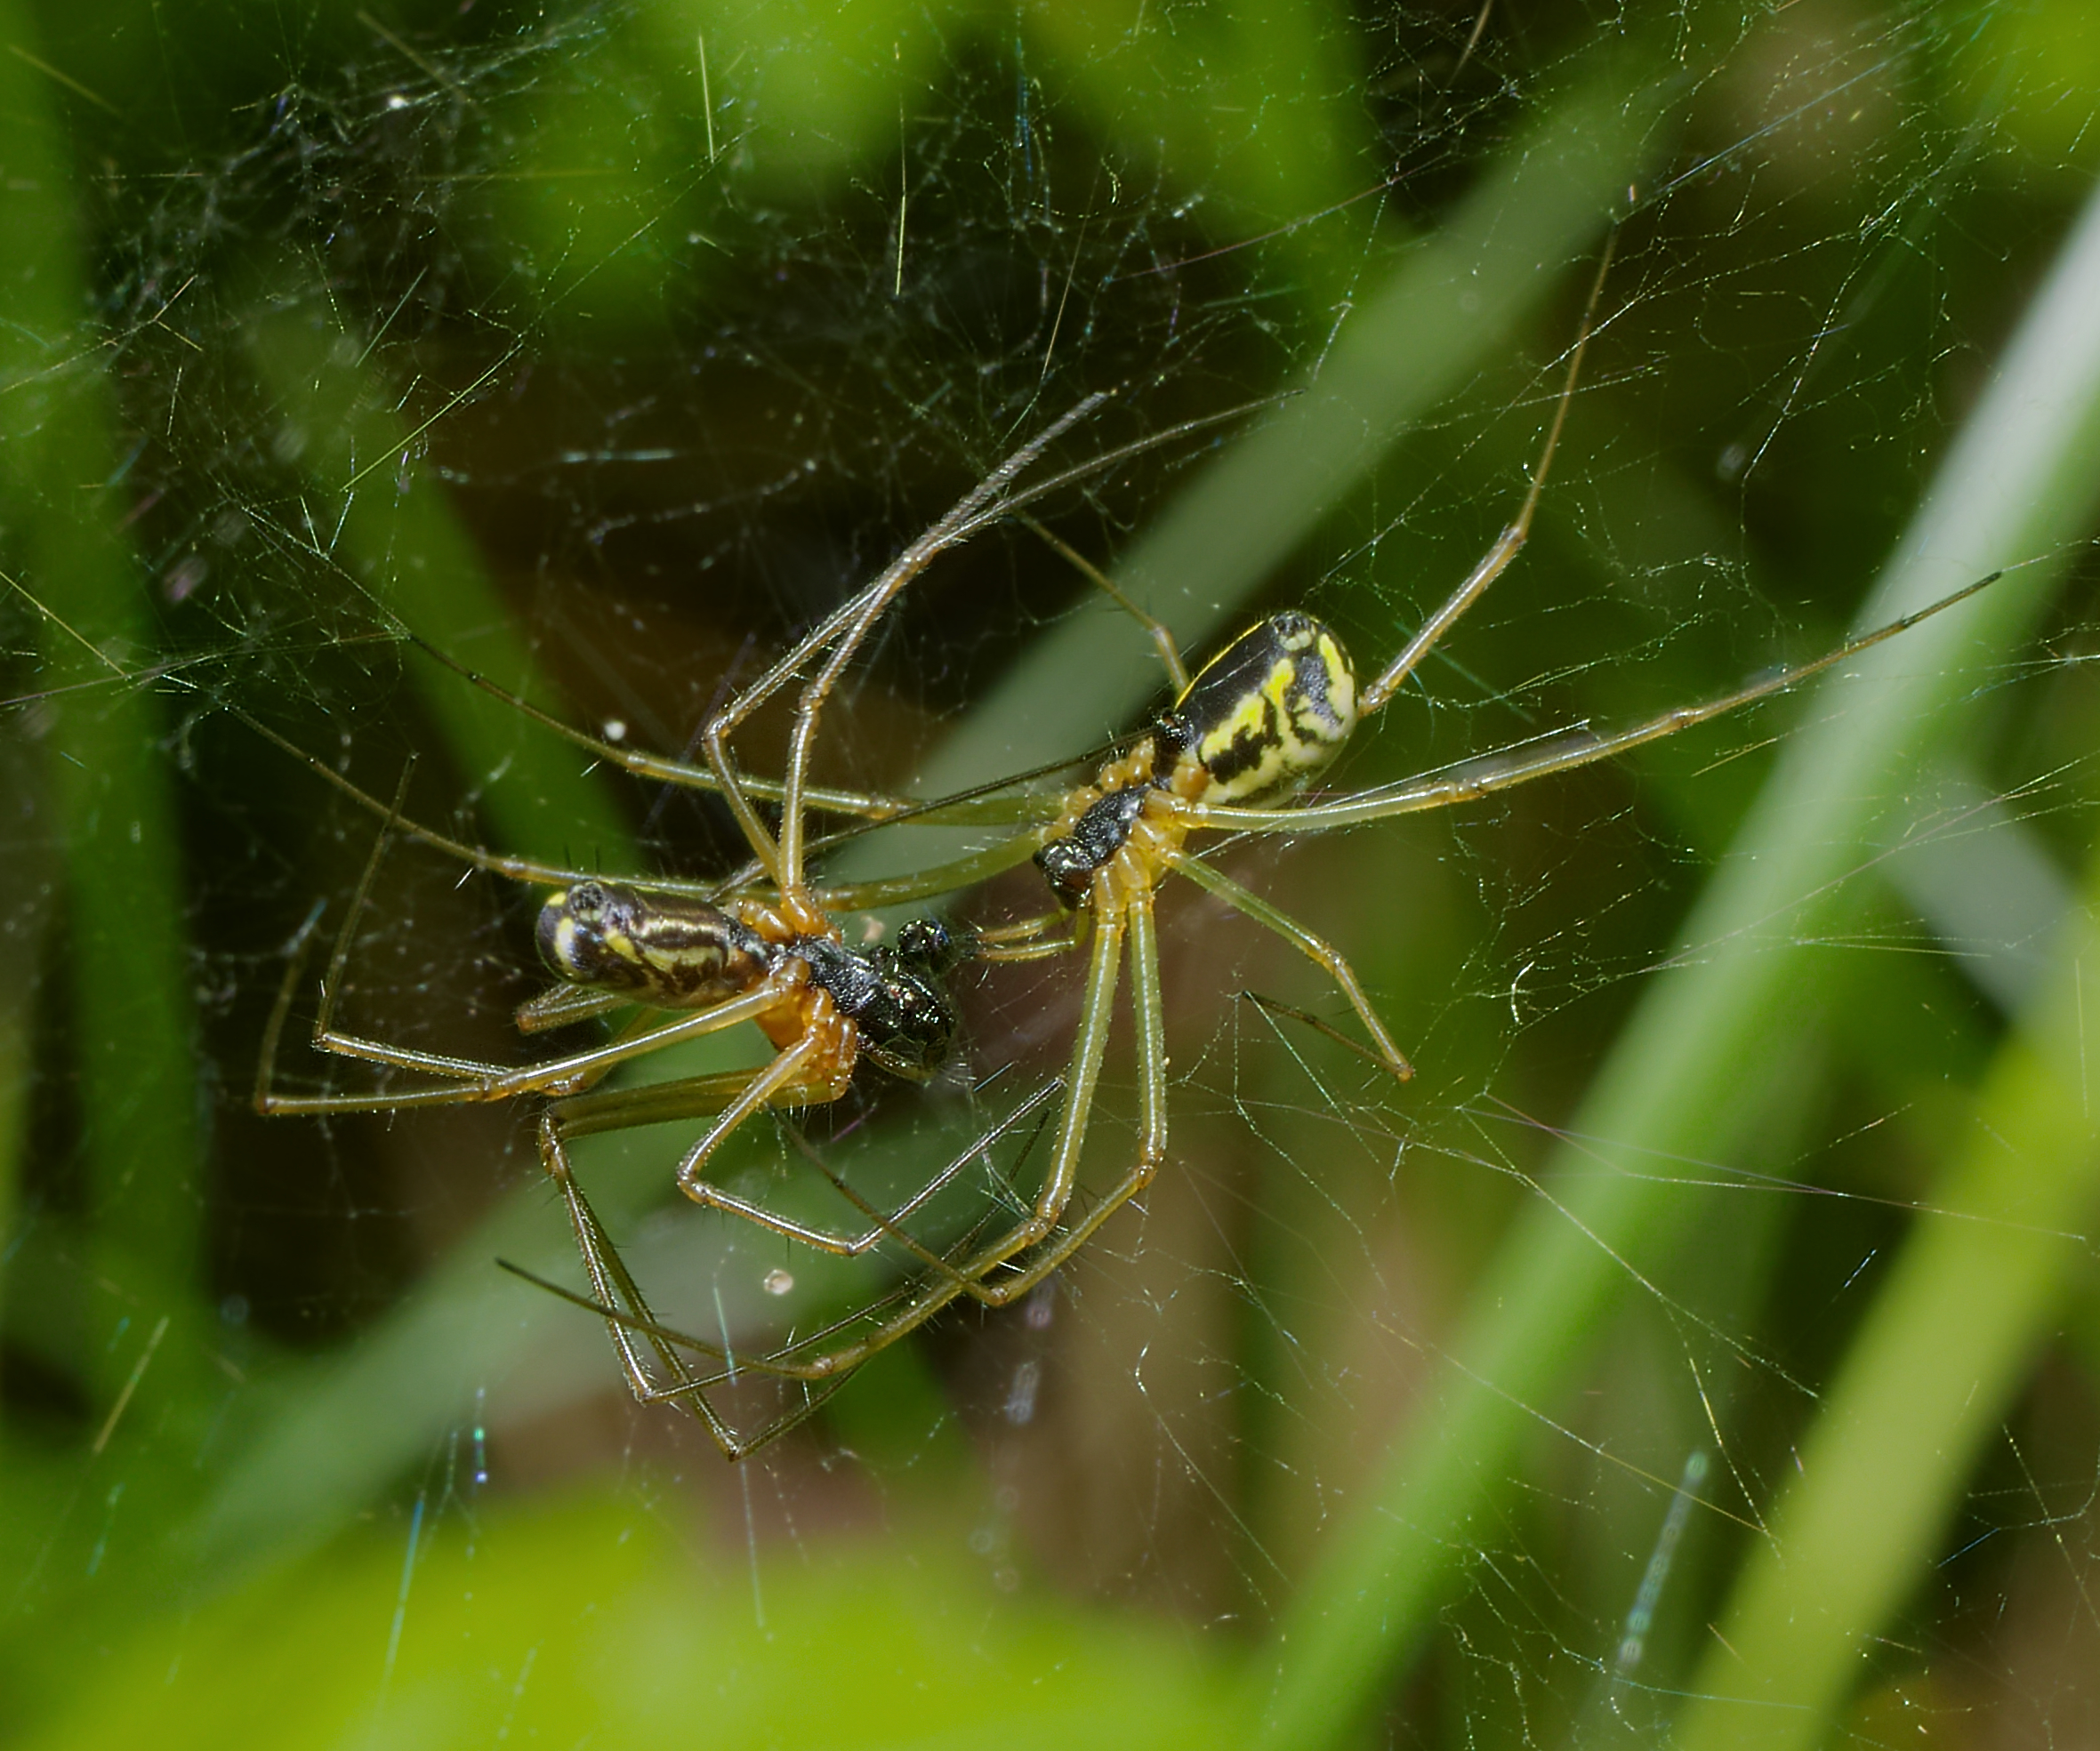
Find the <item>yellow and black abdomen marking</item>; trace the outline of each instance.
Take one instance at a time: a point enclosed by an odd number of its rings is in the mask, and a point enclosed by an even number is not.
[[[655,899],[624,885],[588,880],[551,896],[543,905],[535,929],[541,952],[551,968],[570,981],[660,1008],[704,1008],[752,990],[770,973],[776,958],[770,945],[745,925],[709,905]]]
[[[1187,801],[1253,807],[1283,799],[1333,759],[1352,732],[1356,720],[1356,680],[1349,658],[1332,631],[1311,615],[1293,611],[1278,614],[1243,632],[1198,673],[1162,724],[1177,751],[1170,788]]]

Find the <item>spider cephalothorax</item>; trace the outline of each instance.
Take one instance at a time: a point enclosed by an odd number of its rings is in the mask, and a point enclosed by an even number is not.
[[[1332,761],[1357,721],[1354,669],[1340,642],[1324,623],[1306,613],[1286,610],[1241,633],[1195,677],[1129,754],[1103,771],[1034,855],[1034,861],[1064,905],[1076,908],[1087,897],[1093,877],[1127,847],[1148,812],[1156,829],[1176,817],[1171,805],[1147,804],[1155,791],[1181,803],[1262,807],[1284,801]]]

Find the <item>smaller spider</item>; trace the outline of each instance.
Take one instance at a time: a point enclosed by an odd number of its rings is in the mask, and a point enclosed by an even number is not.
[[[709,1161],[736,1128],[760,1110],[838,1101],[863,1060],[897,1079],[923,1080],[946,1062],[958,1020],[943,979],[975,950],[972,936],[930,917],[905,923],[891,944],[850,949],[826,918],[794,920],[772,904],[739,895],[716,905],[596,879],[575,883],[544,900],[535,930],[543,957],[564,982],[519,1007],[515,1021],[527,1035],[631,1008],[638,1017],[608,1042],[519,1068],[410,1048],[343,1031],[334,1018],[350,955],[390,831],[383,829],[334,946],[311,1038],[318,1050],[440,1078],[428,1086],[347,1094],[289,1094],[276,1088],[276,1057],[303,958],[295,954],[267,1027],[258,1065],[255,1106],[265,1114],[338,1114],[544,1096],[536,1130],[542,1165],[564,1198],[589,1277],[632,1386],[645,1399],[672,1398],[693,1410],[728,1452],[759,1445],[722,1423],[681,1363],[668,1386],[654,1378],[632,1335],[654,1321],[573,1173],[567,1146],[575,1137],[695,1117],[712,1120],[679,1161],[675,1182],[687,1196],[840,1256],[859,1255],[894,1233],[1012,1124],[1009,1121],[863,1233],[845,1236],[786,1219],[722,1189],[704,1176]],[[595,1088],[613,1070],[674,1042],[752,1022],[777,1049],[762,1068],[687,1077],[627,1088]],[[796,1369],[796,1378],[841,1379],[850,1369]]]

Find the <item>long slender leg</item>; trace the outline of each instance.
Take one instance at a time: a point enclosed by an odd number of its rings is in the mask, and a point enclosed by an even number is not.
[[[802,893],[803,798],[822,710],[839,677],[895,597],[940,554],[964,541],[991,521],[1050,488],[1050,483],[1010,494],[1013,481],[1059,436],[1096,410],[1108,398],[1097,394],[1084,399],[1001,463],[923,535],[909,546],[859,598],[849,624],[805,687],[795,711],[784,782],[778,853],[781,888],[791,904]],[[716,723],[706,732],[712,765],[719,744]]]
[[[1166,1050],[1151,896],[1147,889],[1105,911],[1098,936],[1058,1134],[1058,1155],[1029,1220],[920,1289],[899,1311],[856,1339],[797,1362],[797,1358],[832,1335],[823,1333],[764,1358],[767,1366],[784,1372],[799,1366],[824,1378],[852,1370],[967,1294],[996,1305],[1007,1304],[1050,1274],[1155,1177],[1167,1147]],[[1137,1161],[1106,1200],[1012,1278],[981,1287],[978,1281],[1054,1231],[1070,1201],[1078,1157],[1106,1046],[1126,929],[1133,958],[1132,982],[1140,1081],[1140,1143]]]
[[[563,1195],[596,1299],[588,1302],[604,1319],[633,1395],[644,1404],[666,1403],[683,1409],[700,1421],[726,1458],[739,1460],[809,1419],[851,1374],[850,1368],[818,1378],[772,1369],[763,1358],[738,1358],[727,1346],[669,1330],[656,1320],[640,1289],[570,1171],[559,1139],[543,1131],[543,1158]],[[739,1434],[728,1424],[708,1397],[708,1391],[734,1380],[740,1373],[778,1380],[785,1390],[801,1394],[801,1402],[751,1434]],[[717,1366],[697,1377],[685,1366],[681,1348],[707,1358]],[[669,1378],[660,1381],[651,1370],[635,1341],[644,1339]],[[542,1284],[567,1298],[582,1300],[551,1284]]]
[[[1110,896],[1106,874],[1096,877],[1095,937],[1050,1166],[1028,1217],[960,1268],[965,1276],[979,1279],[1021,1251],[1038,1244],[1053,1231],[1071,1199],[1113,1021],[1114,1000],[1132,904]]]
[[[793,988],[788,980],[772,978],[746,995],[602,1045],[537,1065],[511,1070],[491,1065],[467,1070],[465,1061],[455,1061],[334,1032],[316,1041],[327,1052],[462,1078],[441,1087],[346,1096],[268,1096],[261,1110],[273,1114],[372,1112],[506,1099],[527,1093],[567,1094],[599,1079],[615,1066],[677,1041],[720,1031],[759,1016],[776,1006]]]
[[[572,1178],[556,1137],[550,1147],[551,1169],[567,1197],[597,1297],[589,1300],[512,1265],[508,1269],[606,1319],[635,1395],[645,1402],[686,1402],[707,1426],[723,1451],[733,1458],[756,1450],[812,1414],[825,1397],[869,1359],[916,1329],[965,1294],[1001,1303],[1013,1298],[1008,1284],[989,1290],[952,1266],[914,1291],[897,1312],[847,1343],[833,1341],[874,1310],[865,1310],[774,1352],[730,1358],[727,1345],[663,1327],[648,1312],[640,1291]],[[1075,1238],[1061,1238],[1054,1254],[1031,1265],[1031,1284],[1057,1266],[1155,1172],[1165,1139],[1163,1029],[1159,1018],[1155,956],[1151,975],[1134,975],[1153,995],[1141,1002],[1139,1037],[1154,1067],[1144,1072],[1147,1149],[1141,1156],[1142,1179],[1127,1179],[1111,1204],[1092,1214]],[[740,1371],[801,1384],[809,1398],[750,1436],[739,1437],[724,1430],[704,1394]],[[674,1355],[664,1358],[672,1384],[659,1385],[635,1347],[634,1337],[641,1337],[662,1356],[664,1346],[688,1351],[719,1366],[697,1378]],[[985,1270],[1013,1256],[1013,1248],[994,1245],[975,1262]],[[965,1163],[1022,1115],[1018,1112],[957,1161]],[[1022,1108],[1024,1113],[1058,1091],[1053,1082]]]
[[[1927,606],[1877,628],[1814,659],[1771,673],[1728,693],[1692,705],[1676,707],[1628,727],[1602,734],[1583,730],[1546,739],[1525,751],[1468,761],[1442,776],[1421,779],[1332,803],[1268,810],[1197,805],[1187,806],[1191,825],[1211,830],[1260,833],[1299,832],[1353,826],[1477,799],[1546,775],[1584,767],[1656,741],[1782,692],[1967,599],[1994,583],[2004,574],[1996,571]]]
[[[1090,397],[1005,461],[926,533],[909,545],[874,582],[836,609],[707,722],[702,736],[704,757],[757,859],[792,902],[801,898],[800,849],[809,751],[824,698],[889,600],[937,556],[984,526],[983,506],[1002,494],[1047,444],[1106,398]],[[757,813],[727,749],[728,738],[752,714],[788,684],[812,655],[830,647],[833,654],[807,684],[799,703],[782,792],[782,834],[777,839]],[[1050,488],[1055,482],[1040,483],[1026,498]]]
[[[887,1344],[961,1295],[972,1292],[969,1287],[1053,1232],[1072,1195],[1091,1106],[1108,1040],[1125,936],[1125,908],[1118,904],[1099,917],[1072,1059],[1064,1080],[1066,1097],[1060,1113],[1052,1161],[1041,1191],[1025,1218],[995,1240],[968,1255],[961,1263],[937,1267],[943,1274],[897,1321],[882,1328]],[[871,1351],[850,1345],[835,1366],[857,1366]],[[1140,1028],[1158,1032],[1152,1023],[1141,1021]],[[1151,976],[1156,987],[1156,956]],[[1158,1073],[1163,1078],[1163,1053]]]
[[[1366,717],[1382,708],[1448,630],[1512,562],[1526,541],[1569,409],[1615,243],[1615,233],[1607,237],[1547,437],[1519,511],[1462,583],[1417,632],[1393,663],[1358,698],[1359,711]]]
[[[1026,1294],[1083,1247],[1109,1218],[1150,1185],[1164,1160],[1168,1143],[1167,1055],[1151,889],[1132,897],[1129,909],[1130,951],[1140,1104],[1138,1156],[1122,1178],[1080,1220],[1057,1234],[1014,1274],[988,1286],[982,1298],[993,1305],[1007,1305]]]
[[[1170,628],[1146,611],[1095,565],[1033,517],[1020,517],[1016,518],[1139,622],[1151,639],[1176,697],[1187,693],[1191,679]]]
[[[479,687],[515,705],[531,719],[638,775],[721,792],[738,819],[765,877],[778,879],[778,849],[749,799],[785,799],[787,785],[745,776],[712,751],[705,768],[623,748],[575,729],[512,695],[413,633],[406,633],[418,647]],[[1180,423],[1102,454],[961,518],[943,540],[921,551],[931,534],[899,558],[915,562],[901,579],[886,574],[876,588],[891,595],[941,551],[1025,505],[1161,445],[1236,418],[1267,404],[1259,400]],[[540,885],[557,886],[606,877],[605,870],[551,863],[471,845],[402,816],[395,818],[398,833],[489,873]],[[873,589],[849,601],[815,629],[714,719],[722,738],[783,687],[814,653],[841,635],[877,594]],[[1006,816],[996,803],[974,816],[967,801],[947,813],[910,799],[811,786],[804,775],[797,807],[881,821],[908,810],[931,825],[997,823]],[[221,707],[362,807],[384,820],[388,807],[260,719],[233,704]],[[619,878],[649,892],[712,900],[723,891],[723,883],[637,873]],[[987,486],[996,492],[1046,444],[1106,398],[1095,396],[1079,406],[1005,464]]]
[[[1277,934],[1324,969],[1356,1013],[1387,1068],[1402,1082],[1412,1078],[1412,1067],[1395,1044],[1346,958],[1274,905],[1197,858],[1179,851],[1167,854],[1167,864],[1246,917]]]
[[[318,1044],[329,1034],[336,1000],[344,977],[358,925],[367,906],[377,873],[394,833],[415,763],[413,755],[406,763],[392,802],[389,807],[360,876],[342,926],[337,932],[322,980],[320,1001],[313,1032],[313,1040]]]
[[[743,1373],[805,1385],[828,1380],[863,1363],[875,1351],[857,1341],[825,1351],[821,1346],[877,1308],[865,1308],[773,1352],[737,1353],[719,1338],[704,1338],[672,1328],[647,1314],[569,1289],[514,1262],[498,1258],[499,1266],[546,1292],[648,1339],[706,1358],[712,1371],[687,1376],[688,1386],[667,1390],[651,1389],[636,1394],[648,1402],[671,1396],[672,1391],[711,1388]],[[625,1266],[608,1234],[598,1227],[598,1257],[625,1274]],[[876,1306],[902,1298],[896,1291]],[[589,1209],[578,1193],[578,1203]]]
[[[565,1187],[583,1255],[598,1267],[612,1294],[623,1283],[634,1305],[619,1307],[610,1299],[581,1296],[509,1261],[497,1261],[517,1276],[605,1319],[635,1398],[645,1405],[663,1404],[686,1410],[701,1422],[726,1459],[737,1461],[765,1447],[814,1415],[849,1378],[858,1364],[820,1374],[770,1367],[765,1358],[748,1359],[731,1354],[728,1347],[664,1327],[650,1315],[617,1252],[573,1181]],[[715,1409],[707,1393],[741,1377],[772,1379],[785,1392],[800,1394],[800,1402],[749,1434],[733,1430]],[[644,1338],[664,1363],[671,1383],[657,1382],[634,1346],[633,1337]],[[696,1376],[675,1353],[683,1348],[709,1358],[713,1369]]]
[[[415,764],[412,759],[405,767],[393,803],[382,811],[382,823],[330,952],[311,1040],[317,1050],[396,1063],[459,1079],[481,1079],[505,1074],[507,1066],[443,1055],[408,1051],[338,1034],[331,1024],[359,920],[368,906],[377,871],[400,818],[399,809]],[[286,973],[266,1027],[259,1057],[253,1100],[257,1112],[270,1113],[366,1110],[367,1103],[350,1097],[280,1096],[274,1089],[276,1061],[283,1031],[319,914],[318,906],[294,939]]]
[[[1145,888],[1115,911],[1097,940],[1051,1169],[1027,1219],[958,1266],[914,1242],[825,1170],[827,1177],[874,1222],[881,1233],[905,1244],[941,1278],[899,1315],[857,1345],[837,1353],[837,1366],[854,1367],[961,1296],[996,1306],[1010,1304],[1067,1259],[1118,1209],[1150,1185],[1165,1158],[1169,1137],[1168,1059],[1152,893]],[[1109,1194],[1071,1229],[1057,1234],[1057,1224],[1069,1205],[1106,1040],[1126,929],[1131,966],[1132,1001],[1139,1085],[1139,1141],[1137,1161]],[[943,1183],[1055,1090],[1055,1083],[1041,1090],[943,1172]],[[985,1277],[1054,1234],[1054,1242],[1010,1278],[986,1284]]]
[[[632,1004],[633,999],[617,993],[567,984],[556,984],[519,1004],[513,1014],[513,1024],[521,1034],[532,1034],[590,1020]]]
[[[712,1120],[739,1098],[755,1079],[770,1068],[767,1066],[705,1073],[664,1081],[559,1097],[552,1104],[564,1142],[581,1137],[622,1131],[704,1117]]]
[[[641,1291],[575,1178],[563,1147],[556,1106],[543,1112],[538,1131],[542,1165],[562,1194],[594,1297],[607,1315],[606,1324],[632,1393],[644,1401],[672,1395],[703,1422],[720,1448],[728,1454],[736,1444],[733,1433],[723,1425],[684,1362],[677,1346],[663,1336]],[[662,1386],[643,1358],[635,1340],[643,1336],[672,1383],[668,1389]],[[608,1316],[613,1309],[625,1317]]]
[[[1164,1159],[1168,1139],[1167,1072],[1170,1062],[1166,1040],[1153,888],[1148,887],[1132,899],[1130,910],[1130,956],[1131,966],[1133,1021],[1139,1084],[1140,1153],[1147,1181]]]
[[[1187,421],[1017,489],[1015,480],[1064,432],[1090,415],[1110,398],[1098,394],[1088,397],[1005,459],[929,529],[902,551],[876,580],[832,614],[708,722],[702,739],[706,761],[761,867],[775,882],[792,912],[808,901],[804,878],[804,813],[809,798],[809,772],[823,709],[839,678],[896,596],[944,552],[967,541],[980,530],[1058,490],[1183,435],[1240,416],[1259,402]],[[807,682],[796,707],[781,791],[780,831],[776,837],[758,815],[728,753],[728,740],[748,717],[783,687],[811,656],[828,647],[829,655]]]
[[[313,929],[318,921],[322,906],[318,903],[294,936],[290,944],[286,972],[265,1026],[260,1049],[252,1101],[257,1112],[270,1112],[275,1094],[276,1060],[283,1032],[303,968]]]
[[[831,1026],[818,1025],[777,1054],[723,1112],[700,1140],[691,1146],[677,1169],[677,1184],[685,1195],[705,1207],[712,1201],[712,1191],[701,1176],[708,1159],[746,1119],[808,1079],[823,1078],[821,1083],[804,1091],[807,1097],[835,1097],[844,1090],[829,1085],[842,1080],[836,1068],[839,1043]]]
[[[776,1352],[734,1355],[728,1345],[669,1329],[658,1321],[571,1172],[556,1108],[551,1108],[540,1129],[543,1162],[564,1197],[594,1295],[583,1297],[517,1265],[505,1266],[536,1285],[597,1313],[605,1321],[632,1391],[642,1402],[671,1402],[692,1411],[728,1458],[736,1458],[756,1450],[808,1418],[865,1361],[921,1325],[960,1295],[979,1287],[953,1273],[856,1342],[809,1353],[865,1313]],[[801,1402],[751,1434],[738,1434],[728,1426],[706,1394],[740,1373],[774,1379],[803,1394]],[[955,1158],[938,1178],[944,1184],[1060,1091],[1060,1081],[1042,1088]],[[708,1365],[697,1375],[685,1365],[681,1351],[703,1357]],[[665,1378],[660,1378],[642,1353],[638,1338],[655,1353]],[[877,1217],[876,1233],[893,1235],[893,1224]],[[937,1269],[945,1262],[929,1256]]]
[[[1049,445],[1109,398],[1099,394],[1087,398],[1004,460],[938,522],[903,551],[884,573],[712,721],[704,738],[710,767],[731,783],[724,739],[814,652],[830,644],[831,655],[807,684],[797,708],[783,785],[780,836],[776,845],[751,811],[747,831],[756,823],[765,841],[752,844],[762,863],[772,854],[784,892],[798,899],[802,894],[803,815],[809,770],[822,710],[838,678],[894,598],[940,554],[969,540],[979,530],[1055,492],[1177,438],[1240,416],[1263,403],[1257,402],[1187,422],[1106,452],[1023,487],[1013,484]]]
[[[830,912],[872,910],[927,899],[976,886],[1028,860],[1041,842],[1041,831],[1030,830],[989,848],[945,863],[907,874],[847,884],[827,885],[810,891],[813,903]]]
[[[801,1145],[811,1164],[871,1225],[858,1235],[844,1235],[795,1221],[703,1182],[707,1195],[696,1201],[741,1217],[784,1237],[837,1257],[860,1257],[885,1241],[895,1242],[935,1272],[951,1273],[952,1263],[913,1237],[903,1225],[956,1180],[974,1161],[989,1159],[988,1151],[1063,1089],[1062,1077],[1037,1088],[1023,1103],[973,1141],[966,1151],[953,1158],[893,1211],[882,1213],[847,1183],[813,1149]]]
[[[413,632],[403,629],[405,636],[434,661],[549,731],[585,750],[603,762],[618,767],[637,776],[690,789],[716,792],[720,788],[718,776],[706,767],[626,746],[582,730],[507,689]],[[913,806],[908,799],[861,792],[810,787],[805,793],[808,806],[824,812],[878,822]],[[749,796],[776,802],[783,789],[778,783],[739,774],[740,783]]]
[[[223,710],[294,759],[359,807],[391,825],[398,837],[412,839],[477,869],[512,880],[541,886],[559,887],[583,880],[607,879],[606,871],[559,865],[493,851],[447,836],[390,810],[388,806],[252,715],[233,705],[222,705]],[[622,881],[651,892],[708,900],[720,892],[721,883],[644,875],[620,876]]]
[[[970,958],[978,962],[1007,964],[1030,962],[1051,959],[1076,949],[1083,939],[1088,913],[1058,912],[1034,916],[979,932]]]

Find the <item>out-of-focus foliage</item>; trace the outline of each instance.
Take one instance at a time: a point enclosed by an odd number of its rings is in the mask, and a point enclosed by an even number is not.
[[[1017,1602],[956,1555],[941,1567],[897,1562],[894,1545],[859,1538],[828,1539],[817,1560],[724,1570],[738,1585],[694,1585],[721,1549],[719,1534],[600,1500],[578,1506],[554,1491],[522,1512],[411,1521],[420,1536],[406,1553],[398,1539],[355,1534],[332,1553],[325,1578],[300,1570],[217,1602],[176,1624],[160,1621],[104,1657],[90,1694],[28,1742],[68,1746],[148,1741],[173,1747],[223,1744],[449,1746],[478,1740],[732,1743],[814,1747],[997,1739],[1024,1745],[1212,1746],[1232,1736],[1232,1690],[1220,1659],[1201,1657],[1165,1625],[1123,1622],[1041,1595]],[[782,1659],[780,1650],[831,1651],[822,1657]]]

